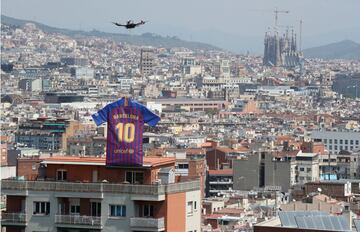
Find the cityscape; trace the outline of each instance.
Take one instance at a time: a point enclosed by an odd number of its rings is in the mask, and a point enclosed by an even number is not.
[[[243,232],[294,231],[305,232],[328,231],[360,231],[360,44],[348,38],[323,46],[305,47],[307,18],[297,20],[295,25],[288,24],[285,16],[293,12],[275,5],[267,16],[268,27],[262,31],[262,54],[233,52],[216,44],[151,33],[137,34],[137,30],[144,30],[154,22],[145,18],[107,22],[116,32],[88,31],[55,27],[41,21],[12,17],[2,10],[1,21],[1,110],[0,114],[1,178],[1,232],[47,231],[72,232],[94,231]]]

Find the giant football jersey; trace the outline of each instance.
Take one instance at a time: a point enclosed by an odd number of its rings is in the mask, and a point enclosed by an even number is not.
[[[143,165],[143,154],[142,145],[144,126],[144,122],[151,126],[155,126],[159,122],[160,118],[143,105],[128,98],[123,98],[107,105],[96,113],[92,115],[92,117],[97,126],[107,122],[107,138],[106,161],[106,165],[114,166],[119,165],[131,166],[134,165]]]

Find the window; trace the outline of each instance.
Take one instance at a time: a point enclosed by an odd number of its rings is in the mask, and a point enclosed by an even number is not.
[[[194,210],[197,210],[197,203],[198,202],[194,201]]]
[[[307,172],[311,172],[311,168],[307,168]]]
[[[110,216],[113,217],[126,217],[126,206],[124,205],[110,205]]]
[[[67,171],[65,170],[57,170],[57,180],[59,181],[63,181],[67,180]]]
[[[80,205],[71,205],[70,210],[70,214],[80,214]]]
[[[359,145],[359,140],[356,140],[356,145]]]
[[[337,144],[337,139],[334,139],[334,143]]]
[[[126,172],[126,181],[132,184],[143,184],[143,173],[141,172]]]
[[[178,164],[178,169],[188,169],[188,164]]]
[[[327,139],[324,139],[324,143],[326,144],[327,143]]]
[[[354,144],[354,140],[350,140],[350,145],[353,145]]]
[[[336,144],[334,147],[334,150],[337,150],[338,148]]]
[[[332,139],[329,139],[329,143],[332,144]]]
[[[348,144],[348,140],[344,140],[346,145]]]
[[[70,214],[80,214],[80,199],[78,198],[70,198],[69,200],[70,210]]]
[[[265,152],[261,152],[261,159],[265,159]]]
[[[329,145],[329,149],[332,150],[332,145]]]
[[[91,202],[91,216],[95,216],[100,217],[101,215],[101,202]]]
[[[300,171],[304,171],[306,169],[302,167],[301,166]]]
[[[187,204],[187,214],[192,214],[193,212],[193,202],[191,201],[190,200]]]
[[[143,205],[143,217],[153,217],[154,215],[154,206],[152,205],[150,205],[146,204],[148,205]]]
[[[341,138],[339,142],[341,143],[339,144],[343,144],[343,140]]]
[[[50,202],[34,202],[34,209],[33,214],[48,215],[50,212]]]

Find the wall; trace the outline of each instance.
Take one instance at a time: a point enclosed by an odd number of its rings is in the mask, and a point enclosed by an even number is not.
[[[233,179],[233,186],[235,190],[250,190],[254,188],[252,187],[259,187],[259,168],[260,162],[259,155],[255,154],[254,155],[250,155],[247,160],[234,159],[233,162],[233,170],[234,174]]]
[[[197,160],[189,160],[189,167],[188,176],[191,177],[200,177],[200,185],[201,195],[203,198],[205,190],[206,171],[206,164],[204,159],[199,159]]]
[[[165,221],[166,231],[186,231],[186,199],[186,193],[182,192],[184,193],[180,193],[168,194],[166,197],[167,210],[166,211],[167,216]]]
[[[291,176],[290,167],[290,161],[272,161],[272,157],[271,155],[267,155],[266,157],[265,155],[265,186],[280,186],[282,187],[282,191],[287,191],[290,187],[290,174]]]
[[[13,213],[17,213],[22,212],[22,201],[25,201],[25,196],[7,196],[6,201],[6,212]]]
[[[7,158],[8,155],[7,151],[8,147],[6,143],[2,144],[0,144],[0,166],[6,166],[8,165]]]
[[[184,231],[193,231],[195,230],[200,232],[201,230],[201,199],[200,194],[202,193],[198,190],[199,191],[186,192],[186,200],[185,204],[187,205],[187,202],[193,201],[191,202],[196,202],[196,209],[194,208],[192,214],[187,214],[187,211],[186,214],[186,230]]]
[[[213,150],[209,150],[211,151],[206,152],[206,161],[208,166],[210,170],[215,170],[220,168],[221,166],[222,163],[226,162],[226,160],[225,153],[221,151],[216,148]],[[220,164],[220,167],[219,166]]]
[[[12,177],[16,177],[16,166],[2,166],[0,169],[1,169],[1,173],[0,178],[2,179],[6,179]]]
[[[35,180],[38,176],[38,171],[40,164],[40,162],[43,160],[36,158],[19,158],[17,161],[17,168],[16,173],[17,171],[17,176],[24,176],[26,180]]]
[[[112,168],[104,166],[86,165],[79,165],[57,164],[47,164],[47,178],[51,178],[56,179],[56,171],[59,169],[63,169],[67,170],[67,181],[77,181],[92,182],[93,171],[97,169],[98,181],[99,183],[103,180],[107,180],[109,182],[115,182],[120,183],[125,181],[125,171],[135,171],[144,172],[144,184],[151,184],[152,178],[155,178],[155,174],[151,174],[151,169],[139,169],[133,168],[135,169]]]

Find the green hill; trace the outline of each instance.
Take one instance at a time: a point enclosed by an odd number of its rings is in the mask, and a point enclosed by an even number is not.
[[[133,35],[117,33],[112,33],[102,32],[97,30],[87,31],[73,30],[61,28],[52,27],[44,24],[29,20],[23,20],[1,15],[1,20],[2,24],[10,25],[20,27],[27,23],[31,23],[35,24],[38,28],[45,32],[50,33],[58,33],[66,35],[72,37],[76,38],[89,36],[93,36],[112,39],[119,42],[123,42],[135,45],[144,46],[164,47],[167,48],[182,47],[192,49],[215,50],[221,50],[221,49],[212,45],[204,43],[199,42],[185,41],[178,38],[174,36],[173,37],[167,36],[161,36],[156,34],[150,33],[146,33],[139,35]]]
[[[310,58],[334,59],[360,59],[360,44],[350,40],[344,40],[342,41],[322,46],[310,48],[303,51],[305,57]]]

